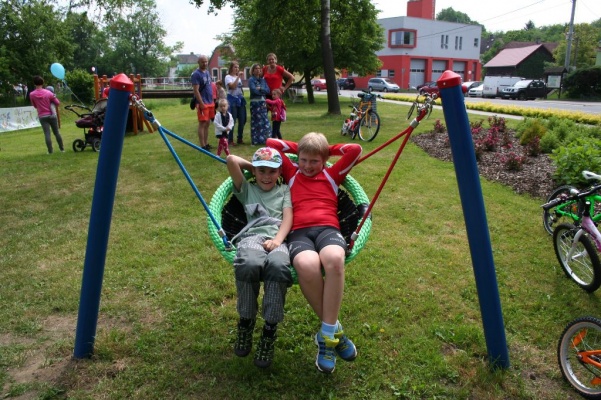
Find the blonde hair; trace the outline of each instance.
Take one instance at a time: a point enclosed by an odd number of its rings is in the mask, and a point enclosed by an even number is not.
[[[272,95],[276,94],[281,97],[282,95],[282,91],[279,89],[276,89],[272,90]]]
[[[219,108],[220,107],[225,104],[227,107],[228,105],[228,103],[226,99],[219,99],[218,104]]]
[[[324,134],[315,132],[311,132],[304,135],[300,140],[298,144],[298,154],[304,152],[311,155],[319,155],[323,158],[324,162],[328,160],[329,156],[329,145],[327,139]]]
[[[269,53],[268,55],[267,53],[266,59],[270,59],[268,58],[273,57],[276,63],[277,63],[277,55],[276,57],[275,53]]]

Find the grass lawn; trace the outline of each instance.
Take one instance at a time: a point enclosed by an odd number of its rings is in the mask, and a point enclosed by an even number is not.
[[[561,376],[556,359],[556,345],[565,324],[580,315],[598,315],[599,295],[587,294],[565,277],[554,257],[552,241],[541,226],[541,200],[515,194],[511,189],[493,182],[482,182],[511,363],[509,370],[490,369],[475,282],[453,164],[436,160],[409,142],[374,209],[371,235],[363,251],[348,266],[341,321],[358,348],[359,356],[353,364],[339,360],[334,375],[321,375],[313,366],[316,350],[311,337],[320,325],[296,285],[287,297],[285,321],[280,325],[274,363],[268,370],[258,370],[251,357],[237,359],[232,350],[237,319],[233,267],[225,262],[207,235],[207,216],[158,133],[125,136],[105,269],[94,356],[89,360],[72,360],[91,204],[99,154],[89,148],[77,154],[70,149],[73,140],[84,137],[71,115],[62,111],[62,132],[67,152],[47,155],[41,128],[0,134],[0,394],[2,398],[147,399],[558,399],[579,398]],[[295,141],[308,131],[324,132],[332,143],[350,140],[339,135],[343,117],[326,116],[325,96],[317,96],[315,104],[288,104],[288,121],[281,126],[284,137]],[[226,166],[178,142],[172,142],[206,200],[227,176]],[[197,144],[195,113],[178,100],[150,100],[145,103],[165,128]],[[351,171],[372,198],[400,142],[395,142]],[[407,106],[381,102],[378,106],[383,126],[375,142],[362,143],[365,154],[407,127]],[[442,112],[437,110],[417,128],[416,133],[430,131]],[[234,153],[248,158],[257,147],[246,145],[231,148]],[[341,105],[346,115],[348,98]],[[216,144],[211,126],[211,144]]]

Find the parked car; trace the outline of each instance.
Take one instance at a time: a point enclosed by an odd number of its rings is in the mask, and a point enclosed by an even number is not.
[[[395,82],[388,78],[371,78],[368,82],[368,89],[375,91],[390,92],[388,91],[395,92],[399,92],[400,88]]]
[[[471,88],[474,88],[482,84],[482,82],[480,81],[468,81],[462,83],[462,90],[465,96],[468,96],[468,93]]]
[[[484,85],[482,84],[479,85],[468,90],[468,96],[471,97],[482,97],[483,89]]]
[[[545,82],[540,80],[522,80],[510,87],[504,88],[502,92],[502,97],[504,98],[524,100],[533,100],[536,98],[546,97],[547,93],[547,88]]]
[[[426,85],[421,86],[418,90],[419,94],[422,95],[426,94],[426,93],[439,95],[439,89],[436,82],[430,82]]]
[[[313,79],[312,81],[311,79],[311,84],[316,91],[327,90],[326,81],[325,79]]]
[[[482,96],[484,98],[489,98],[502,97],[502,91],[504,88],[512,86],[524,78],[520,77],[502,76],[486,76],[483,81],[484,86]]]
[[[342,78],[338,79],[337,83],[339,88],[342,90],[342,89],[347,90],[354,90],[356,86],[353,78],[347,78]]]

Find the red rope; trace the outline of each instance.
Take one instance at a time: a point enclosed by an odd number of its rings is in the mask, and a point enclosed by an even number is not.
[[[399,158],[414,129],[418,126],[420,121],[425,117],[428,112],[428,108],[422,108],[417,116],[408,128],[372,151],[359,159],[355,165],[360,163],[390,144],[404,136],[405,137],[384,177],[359,224],[351,237],[349,252],[353,248],[355,240],[359,233],[365,221],[369,216],[374,205],[375,204]]]

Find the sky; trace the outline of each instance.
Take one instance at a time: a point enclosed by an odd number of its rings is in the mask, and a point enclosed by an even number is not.
[[[557,24],[569,23],[572,10],[572,0],[436,0],[436,15],[443,9],[451,7],[455,10],[467,14],[471,20],[479,22],[492,32],[522,29],[530,19],[536,27]],[[233,11],[228,5],[216,15],[207,15],[208,6],[197,8],[189,3],[189,0],[156,0],[158,12],[163,26],[168,33],[165,39],[166,45],[173,45],[178,41],[184,42],[183,53],[205,54],[210,55],[219,42],[213,38],[217,35],[229,32],[232,28]],[[589,23],[601,18],[601,0],[576,0],[575,23]],[[375,5],[380,11],[378,18],[406,16],[406,0],[374,0]]]

